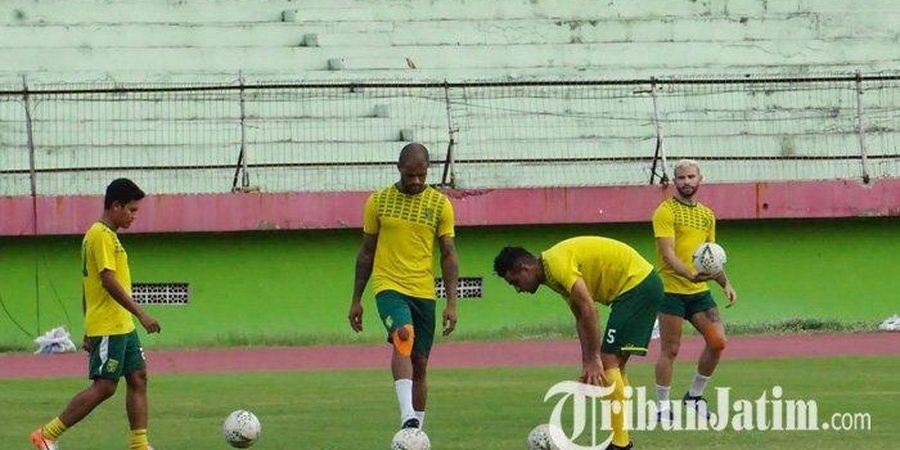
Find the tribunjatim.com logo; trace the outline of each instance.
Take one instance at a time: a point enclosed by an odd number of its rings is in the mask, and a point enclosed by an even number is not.
[[[730,387],[716,387],[714,409],[705,403],[670,401],[660,417],[660,403],[648,397],[645,387],[624,387],[624,401],[609,399],[615,388],[588,385],[572,381],[563,381],[551,387],[545,395],[544,402],[556,399],[549,422],[549,432],[554,443],[562,450],[602,450],[609,444],[613,413],[624,412],[624,428],[635,431],[651,431],[657,429],[669,431],[723,431],[727,429],[735,431],[842,431],[871,429],[871,415],[867,413],[836,413],[820,423],[818,403],[811,399],[787,399],[781,385],[763,391],[757,399],[732,399]],[[591,446],[575,444],[577,440],[590,440]],[[564,426],[564,414],[570,408],[571,414],[565,421],[569,426]]]

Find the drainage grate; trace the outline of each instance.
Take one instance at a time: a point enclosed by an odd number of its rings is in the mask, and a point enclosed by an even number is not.
[[[143,305],[169,305],[178,306],[187,305],[189,301],[189,287],[188,283],[132,283],[132,297],[136,303]]]
[[[457,292],[458,298],[481,298],[483,293],[483,277],[460,277],[458,280],[458,285]],[[440,298],[444,298],[446,294],[445,293],[443,278],[435,278],[436,297]]]

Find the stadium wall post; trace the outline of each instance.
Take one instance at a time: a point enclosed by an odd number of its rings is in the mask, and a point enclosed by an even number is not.
[[[238,159],[235,169],[235,174],[233,180],[232,191],[235,192],[240,190],[249,188],[249,184],[248,162],[246,136],[245,92],[245,88],[243,76],[239,74],[239,81],[240,85],[239,94],[240,116],[240,147]],[[239,173],[241,177],[241,188],[237,187]]]
[[[32,235],[36,237],[38,233],[36,174],[36,159],[30,97],[28,89],[27,78],[24,74],[22,80],[23,89],[22,93],[29,155],[29,171],[31,202],[31,209]],[[34,272],[36,320],[36,336],[39,336],[41,327],[40,294],[40,283],[37,256],[37,252],[35,255],[35,272]]]
[[[660,161],[661,167],[660,184],[664,185],[668,185],[667,167],[667,163],[664,145],[663,131],[659,116],[659,103],[657,95],[658,85],[655,78],[651,78],[651,86],[649,92],[651,97],[653,109],[654,124],[656,136],[656,143],[651,174],[650,184],[653,184],[654,178],[656,174],[656,167],[657,161]]]
[[[857,105],[857,129],[859,149],[861,157],[862,180],[867,185],[870,181],[870,177],[868,167],[867,149],[865,139],[865,121],[862,97],[862,78],[861,73],[857,70],[855,80],[855,85]]]
[[[448,132],[448,145],[444,163],[444,168],[441,185],[455,188],[456,174],[454,165],[455,157],[456,138],[459,128],[455,126],[453,122],[450,95],[449,96],[450,89],[449,84],[445,79],[444,87]]]

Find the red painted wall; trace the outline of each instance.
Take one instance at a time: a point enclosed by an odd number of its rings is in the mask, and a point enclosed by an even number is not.
[[[355,228],[361,226],[362,205],[369,194],[364,192],[338,193],[213,194],[195,195],[150,195],[142,204],[132,232],[178,232]],[[570,223],[633,222],[648,221],[653,210],[671,192],[656,186],[508,189],[448,191],[456,211],[459,226]],[[720,219],[817,218],[867,216],[900,216],[900,179],[889,179],[866,185],[851,181],[709,184],[701,188],[700,201],[714,209]],[[37,234],[80,234],[101,214],[102,196],[37,197]],[[32,197],[0,197],[0,235],[17,236],[34,234]]]

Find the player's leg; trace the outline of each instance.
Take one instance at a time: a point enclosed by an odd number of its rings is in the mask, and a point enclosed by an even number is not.
[[[139,370],[126,375],[127,386],[126,403],[126,411],[128,416],[130,428],[129,450],[147,450],[149,446],[147,432],[148,417],[147,396],[147,377],[146,370]]]
[[[413,352],[412,356],[413,370],[413,389],[412,400],[415,416],[418,420],[418,426],[423,429],[424,423],[428,392],[427,379],[427,372],[428,356]]]
[[[32,433],[31,437],[32,443],[39,450],[51,450],[55,449],[56,442],[64,432],[82,420],[102,402],[114,395],[117,383],[111,379],[99,378],[94,380],[91,386],[75,395],[60,415]]]
[[[411,358],[412,348],[415,338],[410,311],[405,296],[395,291],[388,290],[376,293],[376,305],[382,322],[388,334],[388,340],[393,346],[391,361],[391,368],[400,409],[401,421],[402,426],[406,426],[415,416],[412,400],[413,396],[413,368]]]
[[[604,370],[604,375],[609,385],[614,387],[612,393],[605,397],[604,400],[619,402],[624,406],[625,396],[624,390],[625,383],[622,371],[627,360],[622,354],[616,353],[610,353],[608,348],[601,350],[601,360]],[[608,449],[611,450],[630,448],[631,442],[629,433],[625,426],[624,409],[619,409],[617,413],[613,408],[611,420],[612,432],[612,440]],[[612,329],[607,326],[607,330]]]
[[[424,427],[424,423],[427,400],[428,387],[427,382],[427,365],[434,339],[434,332],[436,324],[436,301],[428,299],[410,299],[410,309],[416,337],[412,352],[413,374],[413,405],[420,427]]]
[[[642,356],[646,354],[662,295],[662,283],[657,273],[652,271],[642,282],[613,301],[606,328],[603,334],[601,349],[601,361],[604,367],[604,374],[607,380],[615,388],[609,398],[624,405],[626,401],[625,390],[626,383],[625,367],[631,355]],[[630,436],[625,424],[625,411],[621,408],[617,414],[614,408],[611,420],[613,435],[609,449],[627,449],[632,447]]]
[[[125,376],[127,388],[126,399],[126,411],[128,416],[130,427],[129,450],[147,450],[149,447],[147,431],[148,421],[147,380],[146,362],[137,332],[135,331],[128,336],[125,360]]]
[[[73,426],[82,420],[100,404],[115,394],[117,386],[117,381],[104,378],[99,378],[94,380],[90,387],[82,391],[73,398],[58,418],[68,428]]]
[[[665,292],[658,315],[661,349],[655,367],[656,396],[658,403],[659,410],[657,418],[671,420],[672,416],[671,411],[670,395],[674,364],[680,349],[680,344],[682,336],[683,322],[686,309],[683,296]]]
[[[698,363],[698,368],[691,386],[685,397],[686,400],[698,400],[702,398],[706,385],[713,374],[718,364],[726,345],[725,327],[711,294],[708,291],[697,295],[692,305],[690,320],[693,326],[704,336],[705,346]]]
[[[65,431],[82,420],[101,403],[115,394],[117,382],[123,372],[120,363],[124,354],[124,340],[117,336],[99,336],[90,338],[91,344],[91,351],[89,355],[89,375],[93,382],[88,388],[76,394],[62,412],[55,418],[31,434],[32,445],[39,450],[52,450],[56,448],[56,442]]]

